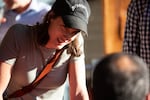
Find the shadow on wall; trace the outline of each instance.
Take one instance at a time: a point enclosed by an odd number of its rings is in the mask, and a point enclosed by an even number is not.
[[[89,20],[88,29],[88,37],[85,37],[85,52],[86,58],[85,56],[86,64],[91,64],[93,59],[97,59],[101,58],[104,54],[103,39],[103,22],[102,7],[103,9],[102,5],[101,0],[88,0],[91,8],[91,15]]]

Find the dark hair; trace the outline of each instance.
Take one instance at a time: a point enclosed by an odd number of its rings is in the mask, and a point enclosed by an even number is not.
[[[51,23],[50,24],[50,19],[54,18],[58,18],[56,17],[61,16],[56,14],[51,10],[45,15],[43,22],[39,24],[38,22],[37,25],[33,26],[33,31],[37,33],[36,37],[34,34],[35,41],[36,40],[38,41],[36,42],[40,45],[44,46],[48,41],[50,37],[49,38],[48,32],[48,28]],[[83,38],[81,35],[78,35],[75,40],[70,43],[68,47],[69,47],[68,49],[68,53],[70,53],[74,56],[80,56],[83,52],[82,48],[79,48],[84,44],[81,42]],[[51,15],[52,11],[53,13],[55,14]]]
[[[116,53],[108,55],[101,60],[96,66],[94,70],[93,77],[93,94],[94,100],[144,100],[146,96],[146,93],[148,93],[149,81],[149,73],[148,69],[146,65],[139,57],[135,56],[128,55],[123,53]],[[124,57],[125,57],[130,60],[130,63],[122,64],[118,64],[118,61]],[[123,68],[126,70],[121,70],[121,68]]]

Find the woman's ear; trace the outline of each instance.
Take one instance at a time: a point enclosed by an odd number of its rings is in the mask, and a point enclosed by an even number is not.
[[[51,10],[45,15],[44,20],[45,23],[50,23],[51,19],[53,19],[55,17],[55,13]]]
[[[49,13],[50,18],[51,17],[54,17],[55,15],[54,11],[52,9]]]
[[[50,11],[49,16],[49,20],[50,22],[54,19],[56,15],[55,15],[54,11]]]

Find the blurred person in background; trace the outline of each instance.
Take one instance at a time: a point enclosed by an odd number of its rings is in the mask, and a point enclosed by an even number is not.
[[[57,0],[38,0],[38,1],[46,3],[50,5],[54,5],[52,4]]]
[[[148,66],[147,66],[150,70],[150,0],[131,0],[128,6],[127,13],[126,25],[125,29],[123,45],[123,52],[130,54],[139,56],[141,58],[146,62]],[[149,97],[150,99],[150,95],[149,93]],[[150,89],[149,90],[150,92]]]
[[[40,2],[36,0],[3,0],[5,6],[4,7],[4,16],[1,20],[0,18],[1,23],[0,28],[0,44],[7,31],[9,27],[17,23],[32,25],[34,25],[39,22],[39,23],[43,20],[44,16],[51,8],[51,6],[45,3]]]
[[[148,93],[149,85],[149,71],[146,64],[142,59],[137,56],[134,56],[122,53],[115,53],[108,55],[101,60],[99,61],[94,70],[93,77],[93,96],[94,100],[146,100],[146,97]]]

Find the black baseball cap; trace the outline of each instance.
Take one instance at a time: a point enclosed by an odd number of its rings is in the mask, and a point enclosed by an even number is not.
[[[75,28],[80,30],[86,33],[87,35],[87,28],[89,17],[91,12],[90,7],[87,1],[88,0],[56,0],[54,4],[53,5],[52,9],[54,12],[56,14],[61,16],[63,20],[65,25],[68,27]]]

